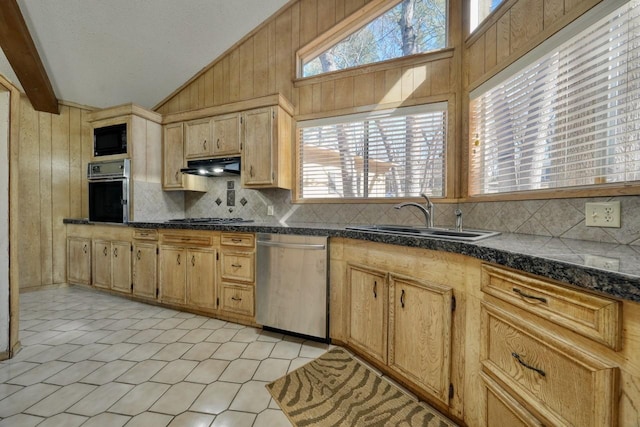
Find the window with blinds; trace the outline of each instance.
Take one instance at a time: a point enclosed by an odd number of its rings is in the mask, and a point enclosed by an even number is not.
[[[515,72],[506,70],[511,75],[488,82],[489,90],[481,87],[470,95],[470,194],[477,195],[595,185],[607,183],[624,183],[640,180],[640,17],[640,2],[633,1],[598,20],[591,17],[592,25],[581,24],[581,29],[573,29],[573,36],[563,35],[564,43],[556,42],[553,50],[544,45],[544,55],[538,49],[523,59],[529,64]]]
[[[299,122],[298,199],[351,199],[416,197],[423,193],[437,197],[444,195],[445,173],[445,152],[447,121],[447,103],[429,105],[310,121]]]

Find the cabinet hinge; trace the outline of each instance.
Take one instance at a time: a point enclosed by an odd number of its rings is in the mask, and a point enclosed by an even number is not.
[[[276,172],[272,171],[272,180],[276,181],[275,180],[275,173]]]
[[[157,288],[156,291],[156,298],[160,297],[159,296],[159,288]]]
[[[450,383],[449,388],[449,399],[452,399],[454,396],[454,387],[452,383]]]
[[[216,252],[216,260],[219,260],[219,253]]]
[[[131,287],[131,291],[133,291],[134,286],[132,282]]]
[[[272,110],[272,118],[275,119],[275,110]]]
[[[133,247],[131,244],[130,249],[130,251],[133,252]]]
[[[456,300],[455,296],[452,296],[451,301],[451,311],[455,311],[456,307]]]
[[[159,254],[159,248],[156,248],[156,254]]]
[[[216,298],[216,306],[219,306],[219,298]]]

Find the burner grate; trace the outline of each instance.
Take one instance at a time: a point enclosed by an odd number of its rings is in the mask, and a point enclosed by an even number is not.
[[[193,218],[171,219],[166,222],[173,223],[209,223],[213,224],[228,223],[249,222],[253,222],[253,220],[244,219],[239,217],[233,218],[225,218],[214,217],[210,218]]]

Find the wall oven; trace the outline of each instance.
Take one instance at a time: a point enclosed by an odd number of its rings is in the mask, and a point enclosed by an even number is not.
[[[119,160],[88,163],[89,221],[96,222],[119,223],[127,223],[129,220],[129,195],[130,159],[122,159]]]

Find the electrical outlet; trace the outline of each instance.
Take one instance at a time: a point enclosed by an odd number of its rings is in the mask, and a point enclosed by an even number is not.
[[[588,203],[585,204],[585,225],[588,227],[607,227],[620,228],[620,204],[619,200],[614,202]]]
[[[273,216],[274,214],[274,209],[273,205],[268,205],[267,208],[267,215],[269,216]]]
[[[585,265],[591,267],[613,271],[619,271],[619,266],[620,262],[619,259],[600,256],[594,255],[585,255]]]

